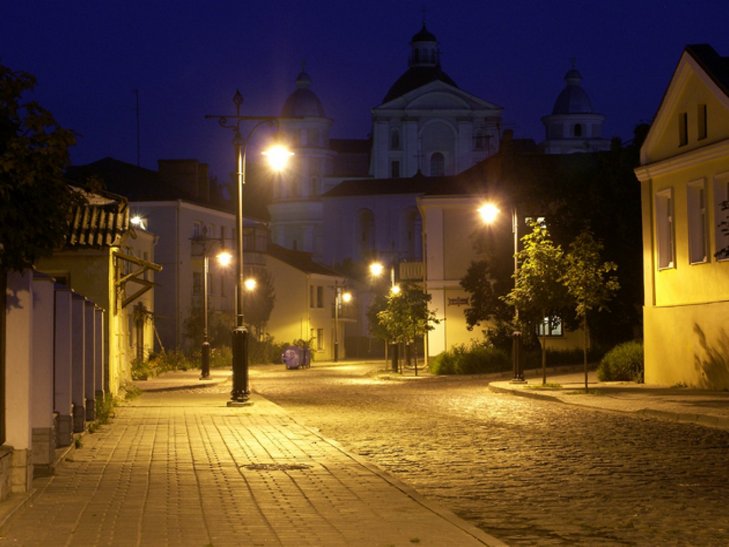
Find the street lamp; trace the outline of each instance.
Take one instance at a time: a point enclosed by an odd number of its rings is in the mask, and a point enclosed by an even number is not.
[[[377,278],[381,277],[384,273],[385,267],[381,262],[376,261],[369,264],[369,271],[372,277]],[[400,294],[400,286],[396,283],[395,274],[395,267],[391,265],[390,268],[390,294],[394,296]],[[397,371],[399,367],[398,364],[399,357],[397,344],[389,344],[391,347],[391,366],[392,370]],[[388,358],[388,340],[385,343],[385,362]]]
[[[521,362],[522,333],[519,329],[519,315],[518,308],[515,304],[514,309],[512,339],[512,354],[513,378],[512,383],[525,383]],[[513,267],[514,287],[517,287],[519,271],[518,260],[518,216],[516,207],[512,207],[511,215],[513,240],[513,258],[514,262]],[[500,213],[500,209],[494,203],[486,202],[477,210],[484,224],[493,224]]]
[[[201,349],[201,373],[200,380],[210,379],[210,354],[209,331],[209,256],[207,250],[207,239],[203,244],[203,314],[203,339]],[[221,250],[216,256],[217,263],[223,267],[227,267],[231,263],[232,256],[227,250]]]
[[[335,315],[334,330],[334,361],[337,362],[339,354],[339,321],[342,304],[351,302],[352,294],[348,291],[342,290],[345,288],[337,286],[335,281],[335,300],[334,311]]]
[[[245,182],[246,156],[248,142],[256,130],[264,125],[277,124],[281,118],[273,116],[244,116],[239,113],[243,100],[241,93],[237,90],[233,98],[236,111],[235,115],[206,115],[205,119],[216,119],[221,127],[233,130],[237,173],[236,242],[236,290],[235,323],[232,331],[233,375],[233,385],[228,406],[235,406],[247,404],[250,393],[248,383],[248,332],[245,326],[243,304],[245,285],[244,275],[243,222],[243,186]],[[276,153],[269,154],[277,163],[280,169],[283,158],[288,159],[294,153],[278,148]],[[255,122],[244,138],[241,133],[241,124],[245,121]]]

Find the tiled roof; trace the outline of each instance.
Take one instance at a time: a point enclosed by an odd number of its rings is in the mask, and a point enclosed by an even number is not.
[[[480,182],[469,177],[455,176],[429,177],[419,172],[412,177],[401,178],[351,180],[344,181],[322,196],[326,198],[383,195],[408,194],[424,195],[439,194],[460,194],[477,193],[483,188]]]
[[[76,187],[70,187],[83,198],[83,202],[74,206],[71,213],[66,240],[66,246],[73,248],[93,248],[106,247],[117,244],[122,235],[129,230],[129,207],[126,199],[106,192],[91,193]]]
[[[339,273],[314,261],[310,253],[288,249],[271,243],[268,248],[268,254],[277,259],[303,272],[308,273],[341,277]]]
[[[729,96],[729,57],[722,57],[709,44],[695,44],[686,46],[686,50],[699,64],[703,69],[721,89],[725,95]]]

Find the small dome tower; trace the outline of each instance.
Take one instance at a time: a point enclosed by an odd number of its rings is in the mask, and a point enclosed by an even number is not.
[[[552,113],[542,118],[546,133],[546,138],[542,145],[544,152],[548,154],[562,154],[608,150],[610,145],[609,140],[602,137],[602,127],[605,116],[593,111],[591,100],[581,84],[582,76],[573,64],[572,68],[564,76],[565,86],[558,96],[554,104]]]

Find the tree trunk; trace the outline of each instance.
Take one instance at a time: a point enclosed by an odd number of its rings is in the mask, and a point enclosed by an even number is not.
[[[546,385],[547,381],[546,372],[546,348],[547,330],[550,325],[548,321],[543,330],[542,338],[541,343],[541,359],[543,378],[543,385]],[[544,313],[543,315],[545,318],[546,316]]]
[[[584,370],[585,392],[588,393],[588,339],[587,324],[586,315],[584,315],[582,319],[583,333],[583,354]]]
[[[7,271],[0,267],[0,444],[4,444],[6,439],[6,394],[5,392],[6,386],[5,382],[6,374],[6,312]]]

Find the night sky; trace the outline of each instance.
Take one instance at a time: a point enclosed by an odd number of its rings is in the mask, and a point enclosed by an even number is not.
[[[573,58],[596,111],[606,115],[605,136],[630,139],[636,123],[651,121],[685,44],[710,43],[721,55],[729,56],[729,4],[724,0],[592,0],[432,1],[209,0],[205,2],[141,0],[5,1],[0,14],[0,64],[35,74],[39,82],[34,96],[66,127],[78,132],[78,143],[72,151],[73,163],[83,164],[109,156],[132,163],[137,163],[136,89],[139,98],[141,166],[156,169],[157,159],[192,158],[211,164],[211,174],[223,179],[232,168],[231,134],[203,115],[233,113],[232,95],[239,88],[244,97],[244,115],[277,115],[304,63],[328,116],[334,120],[332,137],[366,138],[370,130],[370,109],[381,102],[389,87],[406,70],[410,38],[421,28],[424,16],[428,29],[439,39],[443,69],[463,90],[504,107],[503,127],[513,129],[516,137],[544,139],[541,116],[550,113]]]

